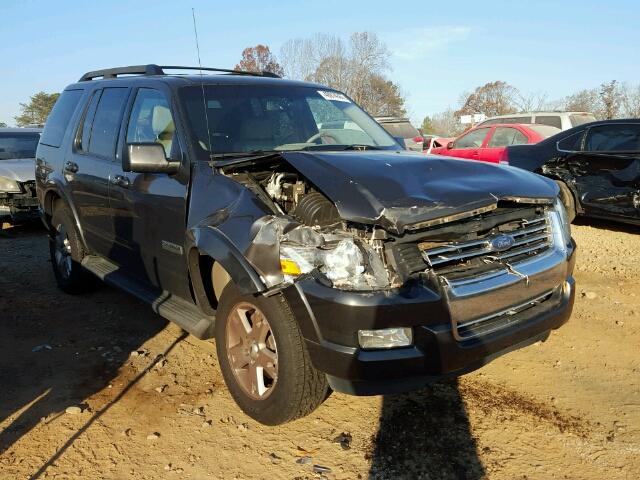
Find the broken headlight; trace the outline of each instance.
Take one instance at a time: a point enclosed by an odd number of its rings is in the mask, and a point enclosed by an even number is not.
[[[20,187],[16,181],[6,177],[0,176],[0,192],[7,193],[20,193],[21,191]]]
[[[347,238],[332,244],[327,244],[322,247],[312,247],[282,244],[280,252],[280,261],[283,274],[290,279],[301,274],[308,273],[315,269],[323,273],[333,284],[337,288],[360,290],[368,290],[389,287],[389,277],[386,269],[380,257],[372,248],[365,244],[357,244],[353,239]]]
[[[554,203],[554,209],[557,216],[562,240],[564,246],[570,245],[571,241],[571,231],[570,224],[566,210],[559,196]]]

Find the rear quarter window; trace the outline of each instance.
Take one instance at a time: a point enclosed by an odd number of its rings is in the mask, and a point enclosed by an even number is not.
[[[554,115],[536,115],[535,120],[535,124],[541,125],[545,125],[555,127],[562,130],[562,122],[560,116]]]
[[[410,123],[406,122],[400,122],[396,123],[382,123],[381,126],[390,134],[395,137],[401,137],[406,139],[415,137],[420,136],[419,132]]]
[[[83,89],[75,89],[73,90],[67,90],[63,91],[53,108],[46,122],[40,141],[43,144],[54,147],[60,147],[62,141],[70,120],[78,105],[80,99],[83,93]]]

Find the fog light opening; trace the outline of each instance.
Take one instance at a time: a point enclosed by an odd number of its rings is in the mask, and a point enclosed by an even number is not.
[[[388,349],[404,347],[412,345],[413,341],[412,328],[384,328],[386,329],[364,330],[358,330],[358,337],[359,345],[364,349]]]

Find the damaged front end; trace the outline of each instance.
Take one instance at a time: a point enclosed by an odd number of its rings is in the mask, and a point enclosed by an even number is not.
[[[360,236],[337,227],[306,226],[285,217],[270,216],[260,219],[255,225],[257,232],[252,243],[246,252],[247,259],[258,271],[269,288],[289,284],[304,275],[312,275],[318,280],[329,286],[347,290],[377,290],[392,287],[391,276],[381,256],[382,242],[362,231]]]

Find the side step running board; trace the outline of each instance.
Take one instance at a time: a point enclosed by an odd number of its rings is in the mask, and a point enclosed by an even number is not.
[[[213,328],[216,316],[208,316],[201,312],[197,306],[190,302],[165,291],[155,290],[145,285],[121,271],[119,267],[106,259],[96,256],[86,256],[82,261],[82,266],[100,278],[106,283],[121,289],[137,297],[150,305],[155,312],[166,319],[175,323],[183,329],[199,339],[213,338],[214,332]]]

